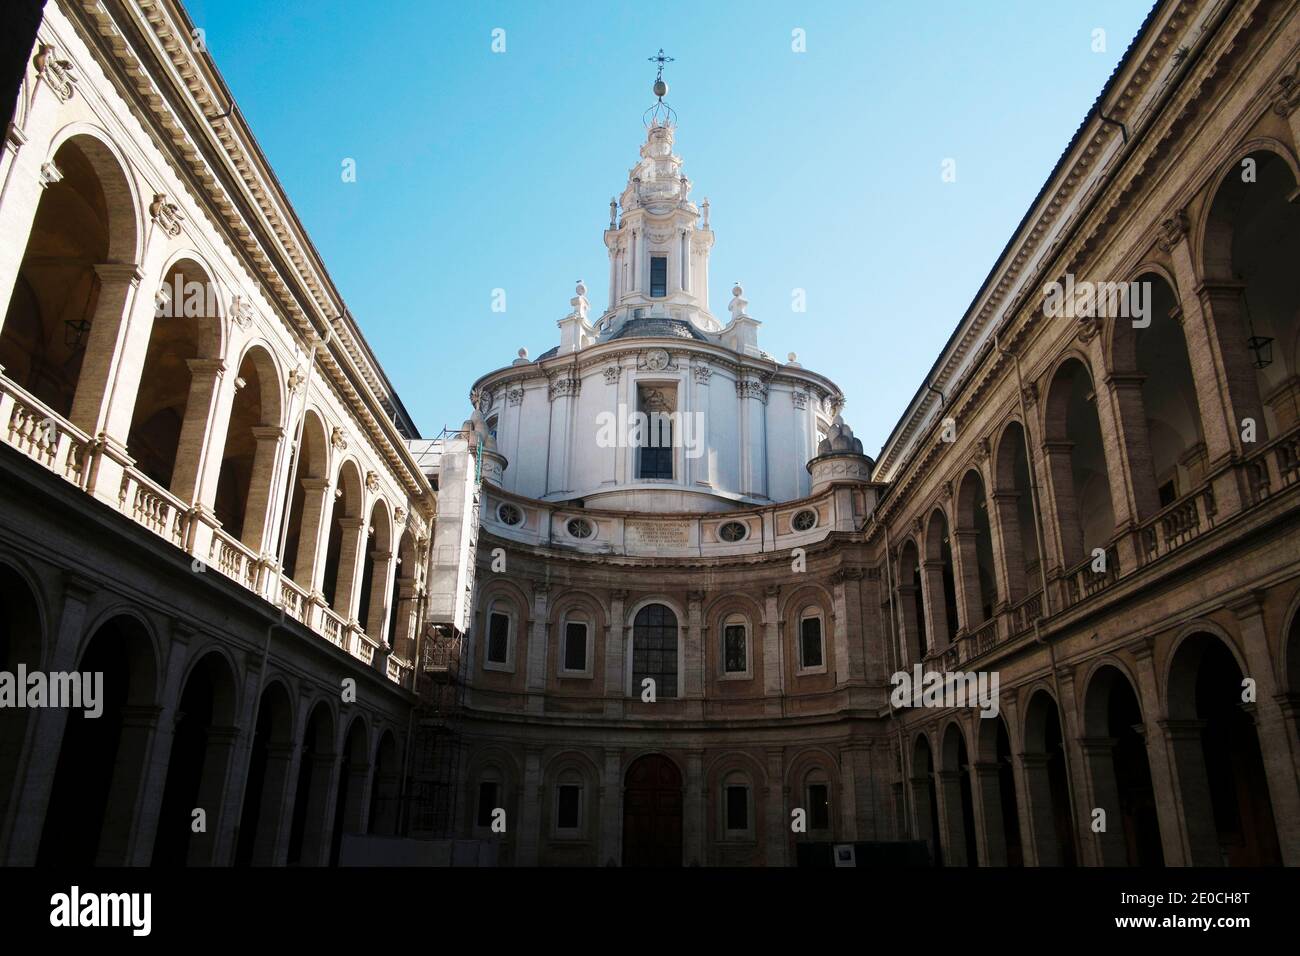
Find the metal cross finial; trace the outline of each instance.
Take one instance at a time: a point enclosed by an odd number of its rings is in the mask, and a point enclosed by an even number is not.
[[[657,63],[658,67],[656,80],[661,79],[664,66],[667,63],[673,62],[675,59],[666,55],[661,47],[656,55],[648,58],[648,61]]]

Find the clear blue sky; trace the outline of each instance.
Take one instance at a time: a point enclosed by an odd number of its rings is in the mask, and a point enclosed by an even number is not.
[[[350,309],[421,430],[428,436],[467,417],[469,386],[480,374],[509,363],[522,345],[535,356],[556,344],[576,278],[586,279],[594,312],[606,305],[608,262],[601,238],[611,196],[621,191],[644,136],[641,114],[653,101],[650,56],[661,46],[676,59],[665,73],[680,123],[676,146],[698,199],[709,197],[716,240],[711,262],[711,307],[722,318],[733,281],[743,282],[766,350],[832,377],[848,395],[845,416],[872,455],[884,441],[1150,8],[1145,0],[927,2],[751,2],[747,0],[444,3],[427,0],[186,0],[187,7]],[[491,52],[493,28],[506,30],[506,53]],[[943,159],[956,159],[956,183],[941,181]],[[342,182],[343,159],[356,159],[357,182]],[[495,288],[506,289],[507,312],[490,310]],[[807,312],[791,311],[795,288],[806,289]],[[806,32],[806,53],[790,49],[795,27]],[[1096,28],[1106,30],[1106,51],[1092,51]]]

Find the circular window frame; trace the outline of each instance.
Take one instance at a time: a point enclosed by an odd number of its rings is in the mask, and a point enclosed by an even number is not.
[[[588,540],[595,537],[595,528],[591,521],[585,518],[579,517],[575,517],[568,520],[565,525],[566,533],[572,538],[579,540]],[[575,533],[574,526],[585,529],[585,533]]]
[[[815,529],[818,525],[819,521],[819,517],[815,509],[807,508],[797,511],[791,518],[791,528],[794,533],[804,533]],[[812,522],[805,527],[799,527],[798,523],[803,516],[810,516]]]
[[[742,542],[748,539],[750,531],[746,523],[738,521],[727,521],[720,525],[718,529],[718,538],[725,543],[733,544]],[[741,533],[738,537],[727,537],[727,529],[732,527],[739,528]]]
[[[499,522],[508,527],[515,527],[522,524],[524,518],[522,510],[515,505],[507,502],[504,502],[498,505],[496,516]],[[515,520],[508,520],[506,515],[513,515]]]

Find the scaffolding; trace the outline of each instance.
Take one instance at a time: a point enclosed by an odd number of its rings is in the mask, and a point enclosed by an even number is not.
[[[466,682],[461,663],[466,656],[468,621],[458,614],[447,614],[448,619],[426,622],[415,678],[417,701],[415,706],[411,764],[406,808],[407,834],[416,838],[442,840],[457,837],[457,817],[462,751],[460,725]],[[448,477],[459,468],[446,469],[447,455],[454,440],[463,440],[474,464],[471,472],[466,461],[467,496],[465,517],[470,523],[463,581],[457,581],[467,599],[473,596],[478,511],[481,499],[482,435],[446,428],[435,439],[441,476]],[[455,494],[450,486],[439,490]]]

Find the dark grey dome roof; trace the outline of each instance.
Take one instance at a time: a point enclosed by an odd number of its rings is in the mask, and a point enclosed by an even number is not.
[[[647,337],[694,339],[702,341],[708,341],[706,337],[687,321],[661,317],[644,317],[629,320],[612,336],[610,340],[626,338]]]

